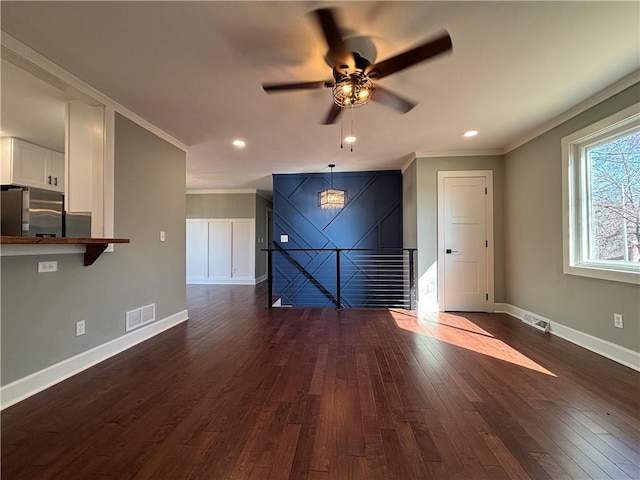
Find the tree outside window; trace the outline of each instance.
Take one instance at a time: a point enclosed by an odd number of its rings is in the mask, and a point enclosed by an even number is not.
[[[587,163],[589,196],[588,218],[589,240],[588,260],[603,261],[640,262],[640,129],[620,135],[585,149]]]
[[[562,139],[563,211],[563,273],[640,285],[640,102],[568,135]]]

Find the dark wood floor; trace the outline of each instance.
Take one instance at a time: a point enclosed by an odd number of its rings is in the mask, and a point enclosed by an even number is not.
[[[192,286],[187,289],[191,320],[2,412],[2,479],[287,479],[303,480],[350,479],[639,479],[640,438],[640,374],[550,335],[543,334],[505,315],[468,314],[421,317],[407,311],[304,309],[284,308],[267,311],[263,287]]]

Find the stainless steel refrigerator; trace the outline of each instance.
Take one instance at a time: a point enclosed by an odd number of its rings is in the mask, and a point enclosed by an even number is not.
[[[20,236],[91,237],[91,225],[90,214],[84,215],[64,215],[64,197],[63,193],[28,187],[2,186],[0,201],[0,210],[1,216],[0,234],[4,236]]]

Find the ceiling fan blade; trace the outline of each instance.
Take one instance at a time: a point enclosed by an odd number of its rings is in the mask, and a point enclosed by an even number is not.
[[[376,101],[401,113],[406,113],[418,104],[417,103],[404,98],[391,91],[384,88],[378,85],[376,85],[372,94],[372,100]]]
[[[320,26],[322,30],[329,49],[328,55],[334,66],[342,67],[344,65],[351,66],[354,64],[353,57],[349,51],[341,35],[333,10],[329,9],[319,9],[315,11]]]
[[[441,36],[424,44],[397,55],[381,62],[372,65],[367,68],[365,73],[372,78],[379,79],[402,70],[446,52],[452,50],[452,42],[450,37],[446,31]]]
[[[327,87],[331,87],[334,82],[324,81],[299,82],[287,83],[264,83],[263,86],[264,91],[268,93],[273,93],[282,91],[295,90],[317,89]]]
[[[337,120],[343,109],[334,103],[333,103],[330,109],[322,123],[324,125],[329,125],[335,123]]]

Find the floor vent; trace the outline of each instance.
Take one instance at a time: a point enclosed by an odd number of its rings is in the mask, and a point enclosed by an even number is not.
[[[529,313],[525,313],[523,318],[523,322],[528,324],[539,330],[544,332],[548,332],[550,327],[550,323],[548,320],[537,317]]]
[[[127,332],[141,327],[155,320],[155,304],[151,304],[146,306],[126,312],[125,318],[126,322],[126,330]]]

